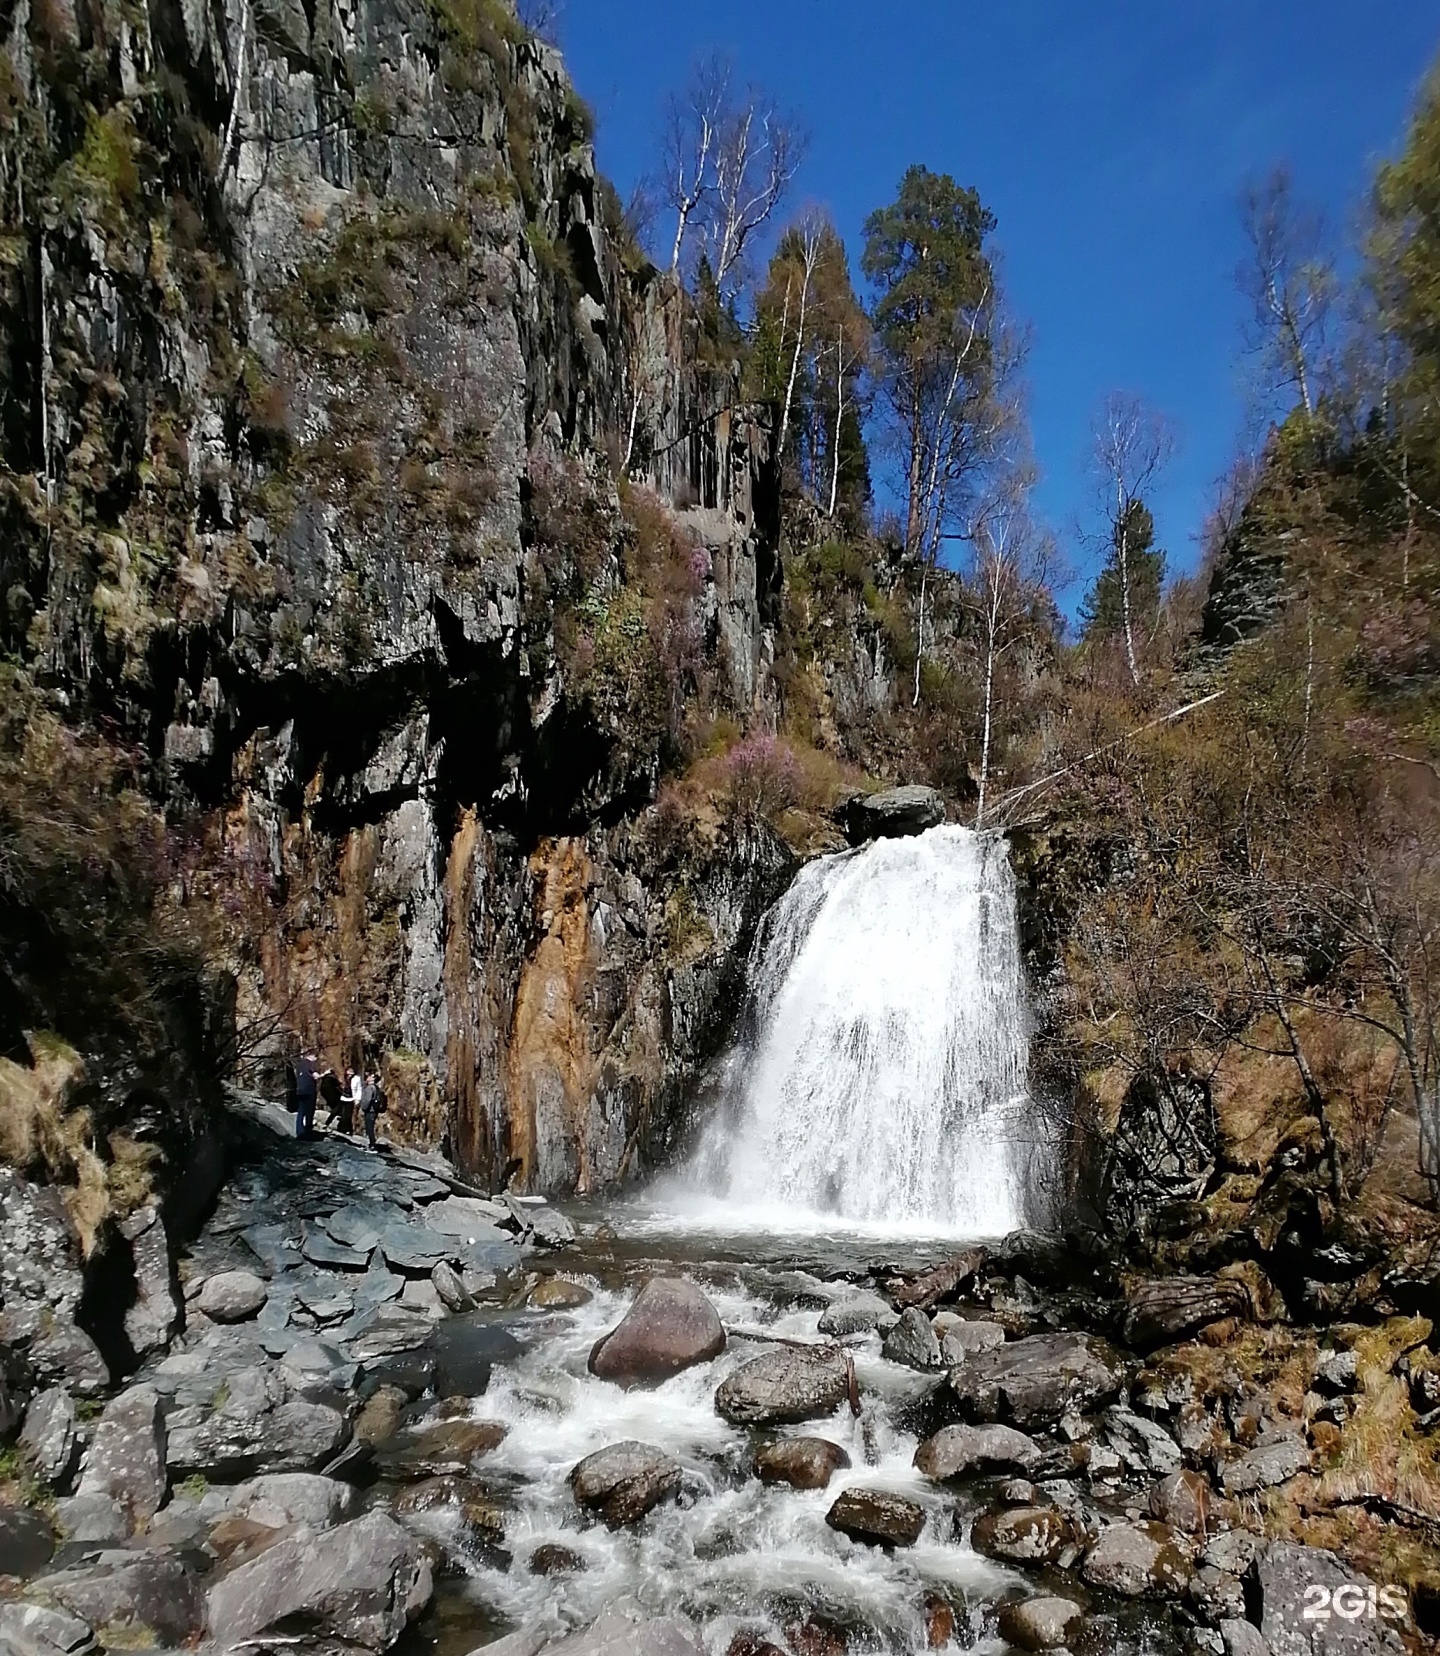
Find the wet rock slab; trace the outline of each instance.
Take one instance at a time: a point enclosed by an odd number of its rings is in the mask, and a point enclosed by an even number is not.
[[[918,1504],[892,1492],[861,1487],[853,1487],[842,1492],[826,1514],[826,1524],[853,1539],[871,1545],[891,1547],[910,1547],[918,1540],[925,1524],[925,1509]]]
[[[1030,1472],[1041,1464],[1045,1454],[1035,1441],[1015,1428],[993,1424],[982,1426],[956,1425],[945,1427],[917,1447],[914,1457],[915,1466],[931,1479],[942,1481],[966,1475],[1001,1472]]]
[[[832,1348],[802,1349],[779,1346],[744,1363],[721,1384],[716,1393],[715,1406],[723,1418],[735,1425],[768,1425],[797,1423],[830,1415],[849,1394],[848,1368],[842,1353]]]

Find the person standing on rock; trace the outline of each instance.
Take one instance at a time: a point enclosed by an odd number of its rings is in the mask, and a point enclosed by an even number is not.
[[[347,1068],[341,1093],[338,1117],[338,1130],[347,1136],[354,1133],[356,1117],[362,1110],[363,1076],[359,1071],[351,1071]]]
[[[376,1132],[378,1117],[387,1108],[387,1101],[377,1073],[369,1072],[365,1077],[361,1093],[361,1111],[369,1148],[372,1152],[379,1150]]]
[[[321,1072],[317,1086],[318,1098],[325,1106],[327,1114],[327,1125],[332,1131],[338,1121],[342,1091],[340,1078],[333,1067],[327,1064],[326,1068]]]
[[[315,1066],[316,1058],[314,1054],[305,1053],[301,1056],[295,1065],[295,1136],[302,1139],[313,1136],[318,1084]]]

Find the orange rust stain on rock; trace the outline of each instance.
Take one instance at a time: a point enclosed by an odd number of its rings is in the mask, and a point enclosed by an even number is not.
[[[529,859],[542,938],[522,968],[509,1045],[507,1072],[512,1153],[522,1158],[522,1177],[527,1184],[535,1178],[542,1149],[546,1151],[546,1165],[553,1168],[559,1151],[578,1191],[590,1189],[592,1178],[583,1121],[595,1083],[595,1061],[586,1009],[597,963],[591,931],[588,894],[593,872],[584,840],[566,837],[544,842]]]

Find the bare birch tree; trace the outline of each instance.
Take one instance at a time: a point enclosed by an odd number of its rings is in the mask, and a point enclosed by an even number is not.
[[[752,86],[737,94],[731,64],[715,56],[699,63],[686,89],[670,99],[664,130],[660,192],[674,216],[675,228],[669,267],[678,274],[685,266],[686,247],[692,236],[699,244],[722,298],[731,299],[744,277],[746,256],[752,241],[780,208],[802,161],[805,144],[800,128],[769,93]]]
[[[1322,222],[1297,204],[1288,168],[1278,166],[1263,183],[1249,187],[1241,198],[1241,217],[1248,255],[1236,274],[1241,290],[1253,308],[1247,344],[1275,387],[1291,387],[1310,416],[1317,406],[1317,377],[1337,285],[1333,257],[1326,251]]]
[[[1138,687],[1141,681],[1136,638],[1134,592],[1137,527],[1149,516],[1138,511],[1175,449],[1175,435],[1167,419],[1131,394],[1116,392],[1105,398],[1093,422],[1091,460],[1106,541],[1114,560],[1121,602],[1122,633],[1127,666],[1132,682]]]

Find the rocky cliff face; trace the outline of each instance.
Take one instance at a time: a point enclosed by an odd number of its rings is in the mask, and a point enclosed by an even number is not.
[[[397,1137],[452,1144],[468,1168],[549,1189],[593,1188],[633,1172],[674,1127],[675,1100],[717,1043],[751,927],[787,876],[788,854],[762,829],[671,820],[651,803],[685,698],[747,717],[767,705],[777,573],[777,485],[765,420],[739,406],[734,372],[700,365],[685,300],[634,255],[588,145],[589,118],[554,52],[528,36],[500,0],[362,0],[355,5],[229,0],[218,6],[22,0],[4,24],[0,334],[8,391],[0,421],[2,641],[60,701],[144,750],[154,791],[184,831],[186,887],[227,914],[243,1057],[274,1062],[292,1038],[348,1063],[383,1056]],[[627,457],[635,486],[615,487],[613,460]]]

